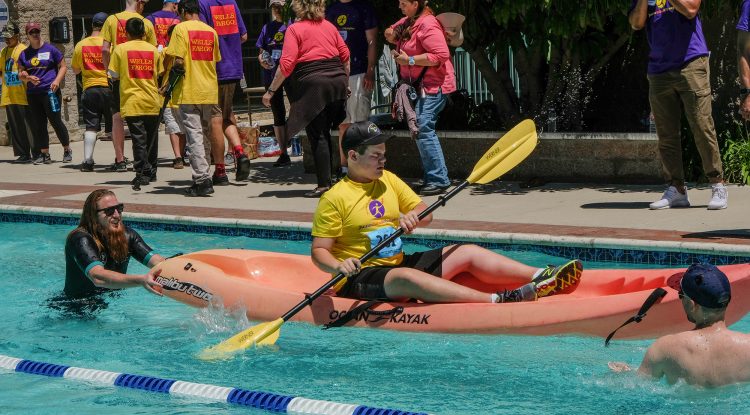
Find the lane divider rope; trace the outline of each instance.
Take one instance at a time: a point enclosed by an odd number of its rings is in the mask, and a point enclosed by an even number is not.
[[[181,381],[134,374],[120,373],[33,361],[0,355],[0,368],[22,373],[94,382],[115,386],[152,392],[189,396],[224,401],[229,403],[277,412],[299,415],[429,415],[425,413],[403,411],[395,409],[379,408],[317,400],[242,389]]]

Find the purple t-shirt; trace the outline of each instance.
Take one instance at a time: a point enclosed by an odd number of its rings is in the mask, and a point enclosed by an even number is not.
[[[680,69],[697,57],[710,55],[702,30],[702,26],[699,16],[689,19],[677,11],[671,3],[667,0],[663,6],[659,7],[658,3],[648,6],[648,15],[646,23],[646,29],[650,50],[648,68],[647,72],[652,75]],[[637,0],[632,0],[630,11],[635,8]]]
[[[177,13],[162,10],[155,12],[145,18],[153,24],[157,42],[157,45],[168,46],[168,36],[167,34],[169,27],[180,23],[181,21]]]
[[[218,81],[238,80],[243,77],[243,66],[241,46],[241,36],[245,35],[247,31],[238,7],[234,0],[200,0],[200,19],[213,28],[217,32],[219,39],[219,46],[222,59],[217,64]]]
[[[742,3],[740,16],[737,24],[735,29],[743,31],[750,32],[750,0],[744,0]]]
[[[378,23],[375,10],[368,0],[352,0],[351,2],[345,3],[338,1],[334,3],[326,9],[326,19],[334,25],[344,40],[350,51],[350,63],[351,67],[350,74],[354,75],[366,72],[368,63],[367,56],[367,52],[368,46],[366,36],[366,30],[377,28]]]
[[[267,88],[272,81],[276,71],[281,56],[285,34],[288,26],[282,22],[272,21],[263,26],[256,43],[256,47],[266,51],[270,54],[275,63],[274,68],[270,69],[271,70],[263,68],[263,76],[264,84]]]
[[[50,85],[55,79],[58,73],[58,66],[63,59],[62,53],[56,48],[49,43],[45,43],[38,49],[34,49],[30,46],[21,53],[18,61],[19,65],[24,67],[26,71],[29,75],[38,77],[41,81],[38,85],[34,85],[30,82],[27,82],[27,94],[46,94],[50,89]]]

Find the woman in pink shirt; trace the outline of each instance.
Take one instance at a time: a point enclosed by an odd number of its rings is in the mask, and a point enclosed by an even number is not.
[[[333,154],[330,130],[338,127],[345,117],[345,104],[348,94],[349,50],[335,27],[325,19],[325,0],[292,0],[292,7],[299,20],[289,26],[286,32],[280,61],[273,80],[263,98],[264,106],[270,106],[272,97],[288,77],[288,96],[290,103],[290,114],[287,123],[286,138],[283,142],[290,142],[289,138],[304,128],[313,151],[317,178],[317,187],[312,191],[305,194],[306,197],[319,197],[331,187]]]
[[[399,7],[405,16],[385,31],[386,40],[396,45],[396,49],[393,53],[395,61],[400,67],[400,78],[411,83],[417,81],[424,70],[421,85],[415,86],[418,96],[415,107],[417,117],[418,135],[416,141],[420,154],[424,171],[423,185],[418,192],[422,195],[434,195],[442,193],[450,184],[441,145],[435,132],[435,126],[439,115],[446,103],[446,95],[456,90],[455,77],[450,55],[443,28],[430,8],[426,6],[426,0],[399,0]]]

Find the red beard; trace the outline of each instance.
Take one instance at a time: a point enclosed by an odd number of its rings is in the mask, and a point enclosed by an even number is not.
[[[104,238],[109,256],[119,262],[121,262],[128,258],[129,250],[129,244],[124,230],[124,226],[121,224],[115,231],[108,227],[104,231]]]

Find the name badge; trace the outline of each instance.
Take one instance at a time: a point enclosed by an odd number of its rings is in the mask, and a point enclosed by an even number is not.
[[[271,55],[272,59],[277,60],[277,62],[280,58],[282,51],[283,50],[277,49],[273,49]]]
[[[342,37],[345,42],[347,39],[348,32],[346,31],[339,31],[340,36]]]
[[[50,52],[43,52],[38,54],[37,56],[39,60],[49,60],[50,58]]]
[[[383,227],[366,234],[370,240],[370,250],[386,239],[395,232],[395,229],[391,227]],[[399,237],[386,246],[377,253],[375,257],[382,258],[387,258],[395,256],[402,252],[402,239]]]
[[[5,72],[5,84],[9,87],[20,86],[22,83],[19,77],[18,72]]]

